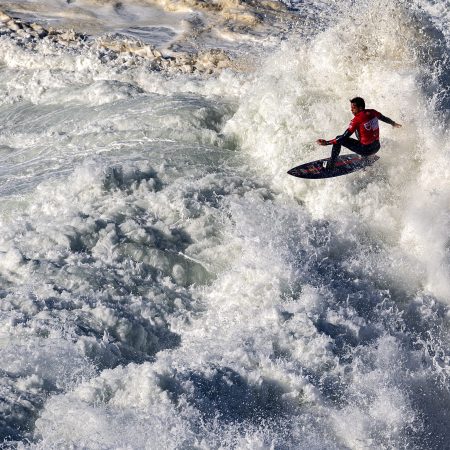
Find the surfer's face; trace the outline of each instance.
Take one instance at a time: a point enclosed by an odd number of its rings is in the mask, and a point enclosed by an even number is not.
[[[351,113],[352,111],[353,115],[355,115],[359,112],[363,110],[363,109],[357,106],[356,104],[352,103],[351,104]]]

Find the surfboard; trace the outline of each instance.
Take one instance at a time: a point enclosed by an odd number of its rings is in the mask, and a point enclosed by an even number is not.
[[[367,157],[363,157],[356,154],[348,154],[339,156],[334,168],[330,170],[326,169],[326,165],[330,158],[321,159],[298,166],[291,169],[287,172],[290,175],[301,178],[312,179],[318,179],[334,177],[348,174],[365,168],[371,165],[380,158],[378,156],[374,155]]]

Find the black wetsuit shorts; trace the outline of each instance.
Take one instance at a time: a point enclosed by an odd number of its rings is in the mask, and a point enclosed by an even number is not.
[[[332,160],[336,160],[339,155],[341,150],[341,145],[356,153],[362,156],[369,156],[377,153],[380,148],[380,142],[377,140],[372,143],[367,145],[363,145],[360,141],[349,137],[345,137],[341,139],[337,143],[333,144],[331,158]]]

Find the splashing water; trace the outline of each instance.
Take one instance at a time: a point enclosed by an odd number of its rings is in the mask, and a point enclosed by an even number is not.
[[[0,191],[3,206],[0,217],[0,435],[6,448],[266,448],[339,449],[444,448],[450,437],[445,417],[450,403],[449,381],[450,221],[448,19],[444,2],[378,0],[350,2],[290,2],[291,26],[274,32],[257,24],[234,35],[233,53],[252,51],[246,70],[227,68],[218,74],[164,73],[133,54],[107,58],[83,39],[67,48],[44,39],[28,45],[3,30],[0,37],[0,159]],[[286,171],[298,163],[327,156],[329,149],[314,146],[316,138],[340,135],[350,119],[348,100],[357,95],[365,97],[367,104],[404,125],[399,131],[382,124],[380,161],[367,171],[325,181],[306,181],[286,176]],[[208,34],[205,45],[226,47],[223,34]],[[265,44],[240,44],[241,36],[267,38]],[[202,20],[231,12],[223,5]],[[103,6],[98,21],[117,13]],[[127,4],[117,26],[126,28]],[[259,6],[250,2],[246,14],[257,14]],[[54,3],[46,2],[46,21]],[[84,2],[95,13],[96,3]],[[239,15],[245,6],[236,1]]]

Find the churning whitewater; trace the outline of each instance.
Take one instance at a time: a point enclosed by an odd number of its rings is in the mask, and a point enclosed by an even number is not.
[[[96,0],[0,2],[0,448],[34,449],[444,449],[449,447],[450,371],[450,76],[449,72],[450,16],[447,0],[266,1],[246,0],[157,0],[113,2]],[[293,166],[329,155],[329,148],[317,147],[314,140],[342,133],[350,119],[349,98],[363,96],[367,104],[404,124],[398,131],[382,123],[380,161],[364,171],[328,180],[301,180],[285,174]]]

